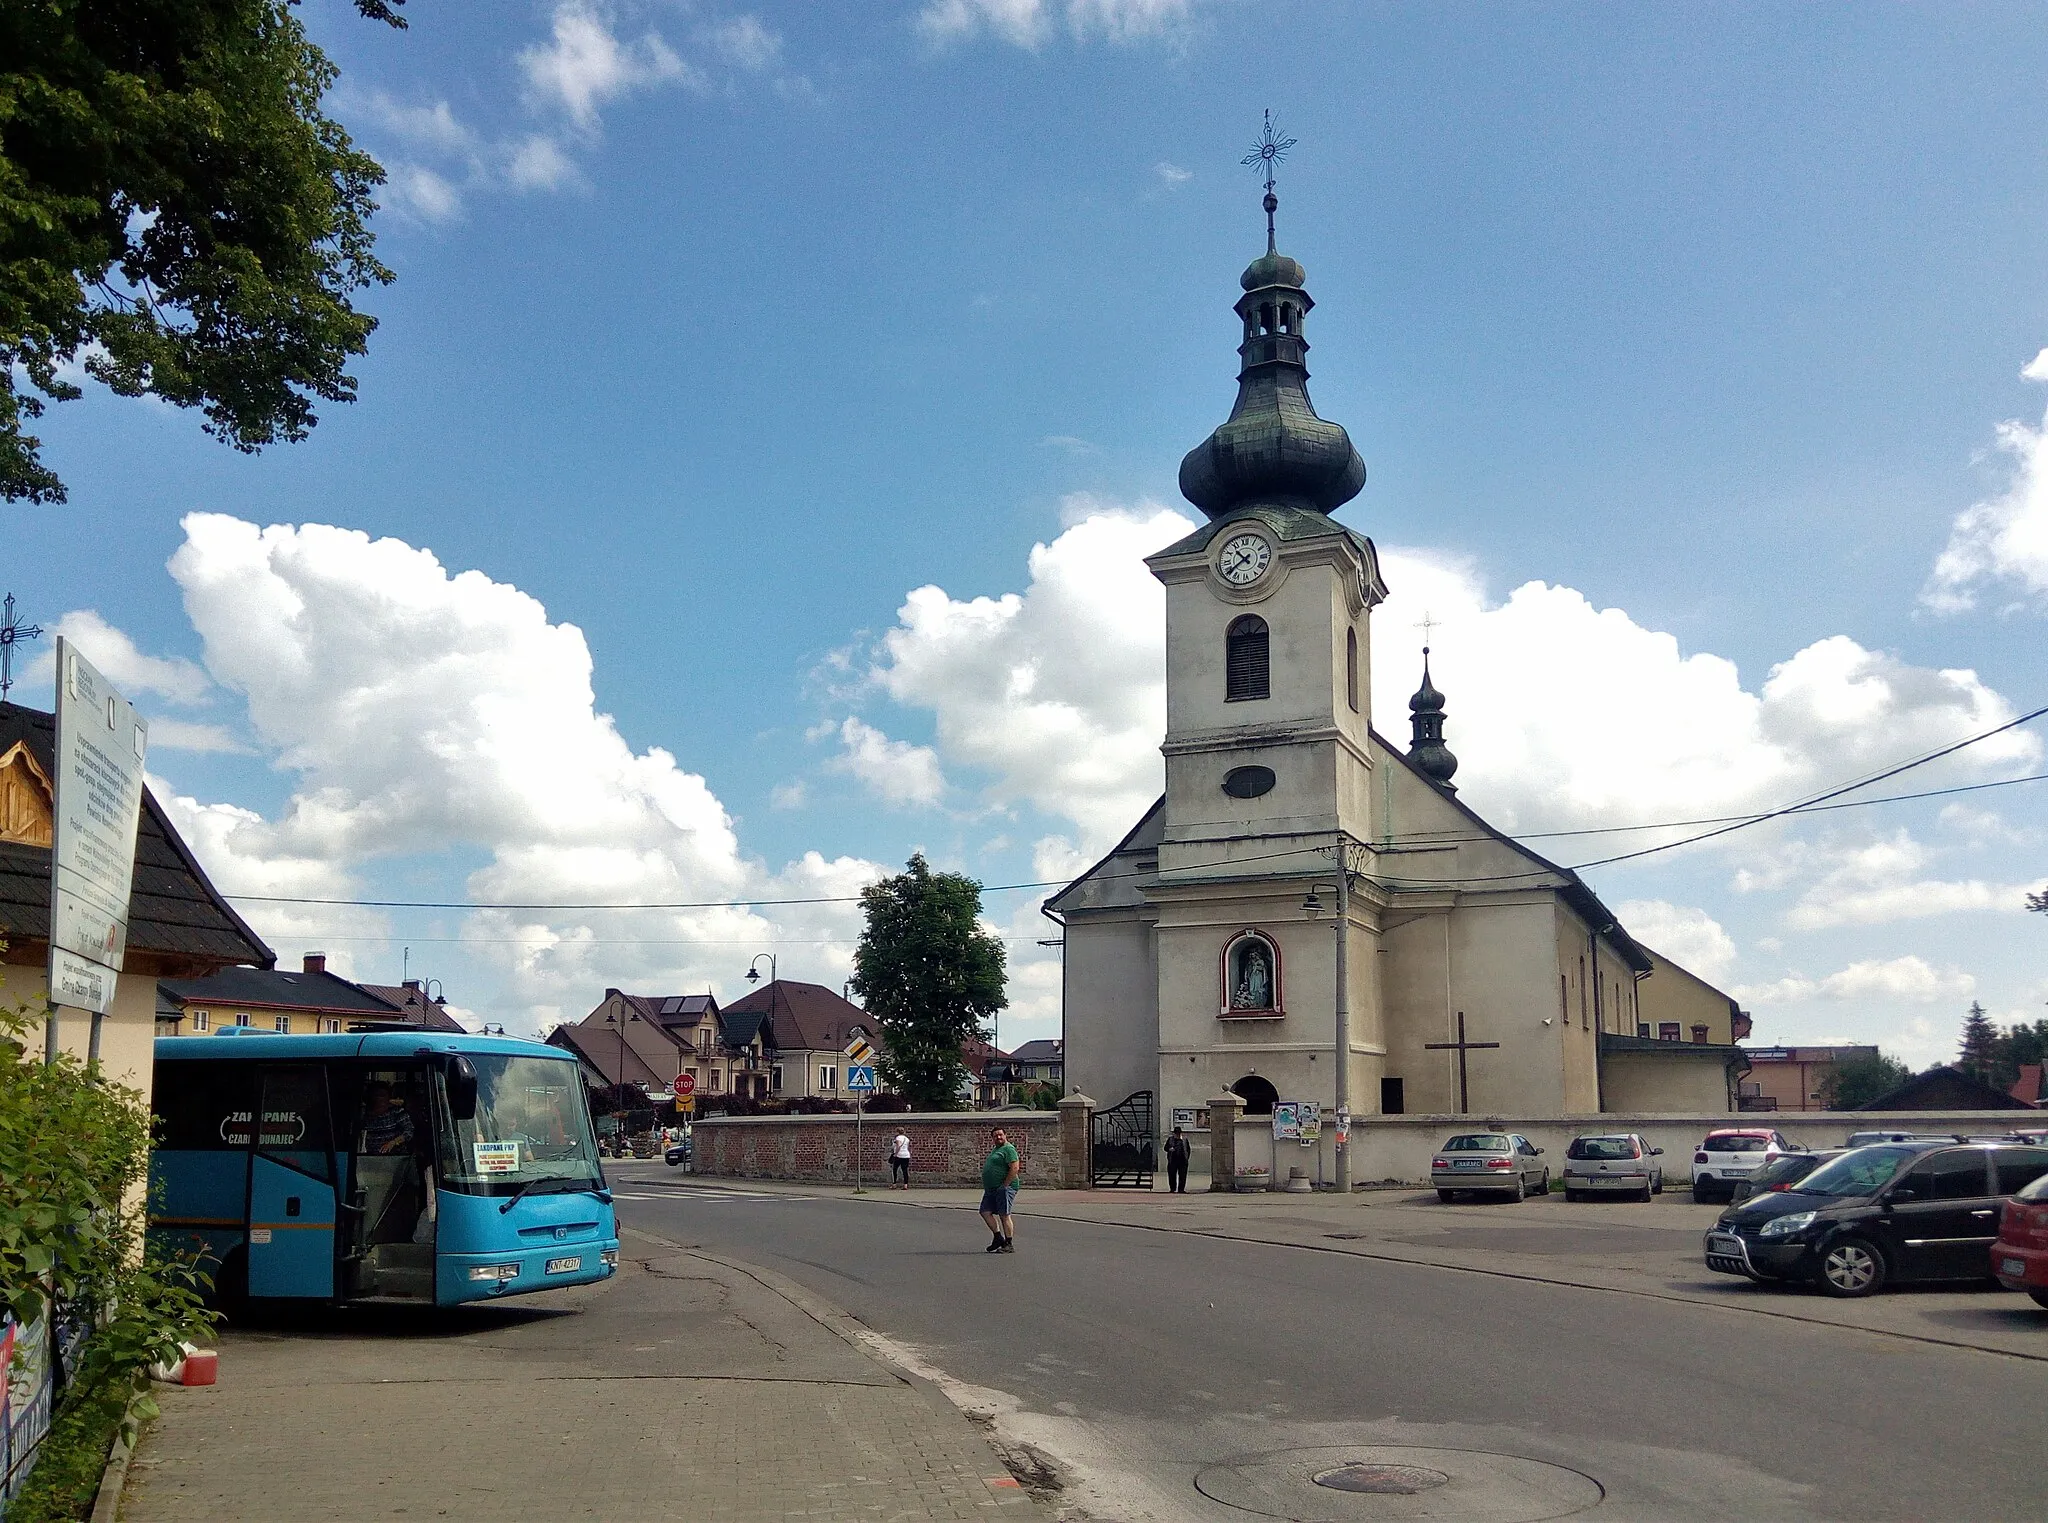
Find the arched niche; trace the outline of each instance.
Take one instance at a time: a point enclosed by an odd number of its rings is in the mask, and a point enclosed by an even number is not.
[[[1249,928],[1236,933],[1224,946],[1220,962],[1220,1016],[1227,1018],[1274,1018],[1283,1014],[1281,956],[1276,942],[1264,932]]]

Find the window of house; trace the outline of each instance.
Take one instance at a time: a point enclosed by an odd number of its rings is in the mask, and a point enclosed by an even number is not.
[[[1636,1025],[1636,1033],[1639,1038],[1647,1039],[1651,1037],[1651,1031],[1650,1022],[1638,1021]]]
[[[1657,1035],[1659,1040],[1675,1042],[1681,1040],[1681,1027],[1679,1022],[1663,1022],[1658,1025]]]
[[[709,1028],[700,1028],[697,1034],[697,1047],[700,1052],[708,1051],[710,1038]]]
[[[1581,955],[1578,960],[1579,970],[1579,988],[1582,1030],[1590,1027],[1586,959]]]
[[[291,1021],[289,1015],[278,1015],[273,1022],[277,1032],[289,1034],[291,1030]]]
[[[775,1065],[771,1068],[770,1075],[771,1088],[776,1092],[780,1092],[784,1085],[784,1068],[780,1065]]]
[[[198,1032],[208,1031],[210,1024],[210,1012],[196,1009],[189,1012],[193,1031]]]
[[[715,1070],[710,1073],[709,1089],[714,1093],[720,1092],[721,1087],[721,1074]]]
[[[1403,1114],[1405,1110],[1404,1078],[1393,1076],[1386,1076],[1381,1078],[1381,1100],[1380,1109],[1382,1114],[1393,1115]]]
[[[1226,634],[1226,701],[1262,700],[1269,697],[1270,680],[1269,659],[1269,630],[1265,621],[1254,615],[1243,615],[1231,623]]]
[[[1346,643],[1346,694],[1348,705],[1353,712],[1359,712],[1359,645],[1355,628],[1348,628]]]
[[[831,1092],[837,1089],[837,1074],[835,1065],[821,1065],[818,1070],[818,1081],[821,1092]]]
[[[1704,1044],[1708,1042],[1709,1029],[1705,1024],[1695,1024],[1690,1028],[1693,1044]]]

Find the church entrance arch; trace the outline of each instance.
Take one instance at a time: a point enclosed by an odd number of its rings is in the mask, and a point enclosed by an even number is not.
[[[1254,1074],[1245,1076],[1229,1086],[1230,1090],[1245,1101],[1245,1115],[1250,1116],[1271,1116],[1279,1096],[1276,1087],[1264,1078]]]

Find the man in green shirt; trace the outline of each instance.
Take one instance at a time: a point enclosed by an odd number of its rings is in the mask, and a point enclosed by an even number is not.
[[[1019,1151],[1008,1140],[1002,1127],[992,1131],[993,1146],[982,1167],[983,1192],[980,1209],[981,1216],[993,1234],[987,1253],[1014,1252],[1014,1224],[1013,1209],[1020,1167]]]

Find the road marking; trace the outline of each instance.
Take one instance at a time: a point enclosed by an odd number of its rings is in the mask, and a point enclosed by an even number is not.
[[[634,1201],[668,1201],[680,1199],[701,1200],[728,1200],[754,1202],[777,1201],[809,1201],[816,1197],[775,1193],[759,1193],[712,1189],[694,1189],[687,1187],[674,1187],[657,1194],[613,1191],[614,1199]]]

